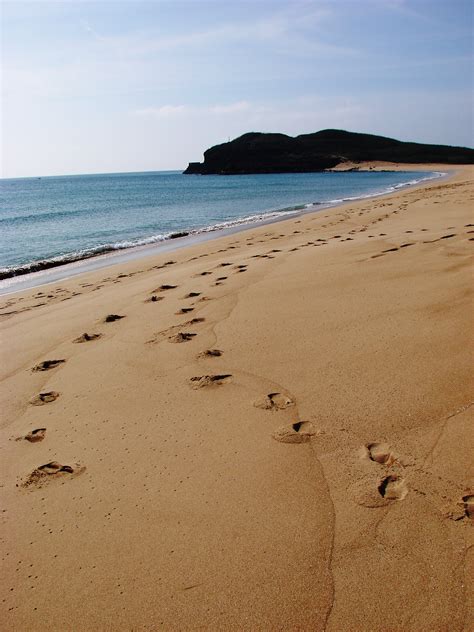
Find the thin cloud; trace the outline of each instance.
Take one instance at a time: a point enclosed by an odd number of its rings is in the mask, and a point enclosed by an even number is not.
[[[359,53],[353,48],[326,41],[321,32],[316,37],[315,28],[333,15],[329,9],[314,6],[314,4],[298,3],[286,9],[276,11],[262,19],[220,24],[212,28],[164,36],[157,32],[135,32],[124,36],[108,35],[97,36],[103,46],[112,50],[118,55],[139,58],[167,52],[189,52],[194,49],[200,53],[207,49],[212,50],[222,45],[229,46],[246,43],[250,45],[271,45],[280,50],[291,50],[296,55],[301,54],[354,55]]]
[[[182,105],[165,105],[157,107],[149,107],[137,109],[134,113],[139,116],[157,117],[161,118],[185,114],[190,113],[194,108],[190,106]]]
[[[233,103],[221,104],[214,104],[199,106],[188,104],[167,104],[159,106],[153,106],[137,109],[132,112],[135,116],[153,118],[158,119],[184,116],[205,115],[211,115],[236,116],[243,114],[251,116],[260,115],[273,112],[275,108],[269,105],[256,103],[252,103],[248,101],[238,101]]]

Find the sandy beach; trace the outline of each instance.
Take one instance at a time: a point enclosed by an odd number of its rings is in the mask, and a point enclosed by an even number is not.
[[[416,165],[417,169],[453,171],[448,179],[264,226],[163,255],[154,255],[1,298],[0,307],[2,363],[1,391],[2,631],[17,631],[286,630],[342,632],[472,631],[474,515],[472,352],[472,276],[474,173],[472,166]]]

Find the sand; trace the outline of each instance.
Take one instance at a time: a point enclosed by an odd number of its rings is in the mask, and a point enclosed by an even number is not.
[[[472,589],[473,535],[472,328],[473,168],[459,167],[449,179],[258,228],[165,255],[155,255],[6,297],[1,300],[2,370],[1,630],[9,631],[275,630],[348,631],[472,631]]]

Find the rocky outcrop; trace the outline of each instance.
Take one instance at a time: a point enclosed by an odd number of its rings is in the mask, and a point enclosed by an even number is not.
[[[281,134],[273,134],[250,132],[227,143],[212,147],[204,152],[204,163],[191,162],[184,174],[242,174],[300,172],[316,172],[332,168],[343,161],[383,161],[405,163],[427,163],[470,164],[474,163],[474,150],[469,148],[434,145],[406,142],[380,136],[327,129],[315,133],[292,137]]]

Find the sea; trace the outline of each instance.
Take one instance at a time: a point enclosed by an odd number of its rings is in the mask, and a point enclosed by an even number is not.
[[[291,217],[306,212],[311,212],[347,201],[384,194],[429,179],[445,175],[439,172],[338,172],[218,176],[194,176],[175,171],[104,174],[8,179],[0,179],[0,281],[114,252],[162,244],[174,240],[177,246],[181,238]]]

